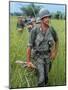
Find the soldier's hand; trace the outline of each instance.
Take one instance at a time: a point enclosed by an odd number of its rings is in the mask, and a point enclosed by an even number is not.
[[[30,68],[37,68],[32,64],[33,63],[29,61],[28,63],[27,61],[27,67]]]
[[[27,66],[30,67],[31,63],[30,61],[27,61]]]
[[[56,53],[54,52],[52,52],[50,56],[50,59],[54,60],[56,56]]]

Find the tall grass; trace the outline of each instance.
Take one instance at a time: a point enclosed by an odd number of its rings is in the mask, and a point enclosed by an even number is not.
[[[16,30],[16,26],[17,18],[15,17],[10,17],[10,41],[9,39],[10,45],[10,61],[9,59],[10,65],[10,88],[19,88],[24,87],[22,88],[27,87],[33,87],[37,86],[37,81],[36,72],[33,70],[31,70],[23,68],[20,66],[16,64],[15,63],[16,60],[21,60],[26,61],[26,51],[28,40],[29,34],[27,29],[26,28],[22,31],[24,32],[19,32]],[[63,85],[65,85],[65,72],[66,74],[65,69],[65,21],[63,20],[52,20],[51,23],[53,27],[54,27],[57,32],[59,39],[59,45],[58,54],[56,58],[53,62],[51,71],[49,73],[49,77],[48,86]]]

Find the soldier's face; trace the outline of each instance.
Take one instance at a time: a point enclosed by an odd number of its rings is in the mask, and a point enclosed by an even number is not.
[[[50,17],[48,16],[47,16],[43,18],[42,21],[45,25],[49,26]]]
[[[29,30],[32,29],[33,26],[32,25],[28,25],[27,27]]]

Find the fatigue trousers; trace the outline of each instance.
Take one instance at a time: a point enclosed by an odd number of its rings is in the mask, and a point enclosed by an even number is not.
[[[37,63],[36,67],[37,65],[38,77],[38,86],[41,87],[46,86],[46,85],[48,82],[48,75],[50,63],[50,59],[48,58],[37,58]]]

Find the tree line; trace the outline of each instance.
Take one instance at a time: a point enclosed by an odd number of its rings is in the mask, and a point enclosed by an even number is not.
[[[23,12],[22,13],[18,12],[10,13],[11,16],[23,16],[27,17],[30,16],[34,17],[38,17],[39,10],[43,7],[39,6],[34,5],[36,4],[31,3],[30,5],[23,7],[22,7],[19,9]],[[65,13],[60,12],[62,11],[59,11],[51,13],[51,17],[54,19],[65,19]]]

